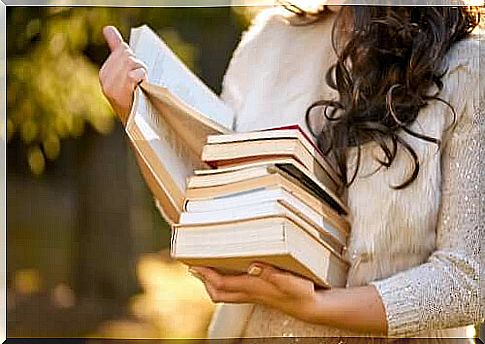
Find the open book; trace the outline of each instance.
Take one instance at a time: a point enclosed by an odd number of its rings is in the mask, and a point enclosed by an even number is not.
[[[168,223],[172,225],[178,223],[180,216],[184,209],[188,178],[193,175],[195,170],[202,170],[206,168],[227,166],[233,163],[240,165],[241,161],[248,163],[252,160],[270,159],[291,159],[302,164],[309,173],[311,178],[321,182],[317,188],[314,184],[307,186],[312,192],[322,189],[322,198],[340,213],[347,213],[344,206],[333,192],[339,188],[338,178],[322,154],[298,126],[275,128],[249,133],[234,133],[232,129],[235,115],[231,109],[178,59],[169,47],[146,25],[132,30],[130,40],[130,45],[136,56],[147,65],[148,79],[136,89],[134,103],[127,121],[126,130],[134,149],[142,173],[155,198],[157,206]]]
[[[154,196],[161,213],[170,224],[176,223],[182,210],[187,180],[194,170],[203,167],[200,156],[208,135],[231,133],[234,120],[234,113],[198,77],[193,74],[149,27],[143,26],[131,30],[130,46],[137,57],[145,63],[148,69],[148,82],[144,82],[137,88],[133,106],[127,122],[126,131],[133,145],[142,173]]]
[[[304,276],[324,287],[345,285],[348,264],[343,258],[350,227],[346,217],[350,211],[335,193],[341,186],[338,177],[319,150],[297,125],[246,133],[233,133],[234,113],[200,79],[195,76],[146,25],[132,30],[130,45],[136,56],[147,65],[148,79],[136,89],[134,103],[128,118],[126,128],[142,173],[155,198],[159,210],[172,228],[171,255],[184,263],[210,266],[232,273],[245,272],[251,260],[263,261]]]

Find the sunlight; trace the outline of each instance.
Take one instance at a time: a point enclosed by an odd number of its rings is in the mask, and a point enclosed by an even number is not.
[[[214,309],[214,305],[208,296],[203,285],[200,281],[189,274],[185,265],[165,259],[161,259],[158,254],[145,254],[140,260],[137,267],[138,274],[144,293],[133,298],[131,305],[131,309],[134,315],[154,325],[160,332],[160,336],[167,338],[191,338],[204,337],[206,328],[211,315]]]
[[[22,269],[15,271],[14,278],[14,289],[16,293],[24,295],[31,295],[37,293],[41,290],[41,279],[40,272],[36,269]]]

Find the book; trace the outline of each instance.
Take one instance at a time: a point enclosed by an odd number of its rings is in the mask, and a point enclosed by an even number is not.
[[[208,209],[228,209],[273,199],[277,195],[289,193],[313,209],[334,227],[347,234],[350,230],[350,225],[347,217],[348,209],[334,194],[330,203],[323,198],[317,190],[318,186],[314,187],[310,176],[306,176],[303,167],[297,162],[290,159],[269,162],[255,163],[241,166],[211,170],[196,170],[193,176],[189,178],[188,185],[189,190],[201,188],[208,194],[213,194],[208,199],[191,199],[187,197],[194,193],[199,193],[200,190],[188,191],[183,211],[192,212],[202,212]],[[289,188],[280,188],[269,185],[247,190],[243,187],[246,183],[252,184],[249,181],[278,173],[293,182],[293,185],[285,183]],[[214,195],[210,187],[226,186],[237,183],[243,186],[242,191],[228,194],[223,192],[220,196]],[[337,209],[331,202],[339,203]],[[306,177],[311,181],[305,182]],[[224,187],[215,190],[224,190]]]
[[[336,193],[342,186],[342,182],[334,169],[325,156],[321,151],[300,126],[295,124],[288,126],[269,128],[262,130],[243,133],[237,133],[222,135],[210,135],[207,140],[207,145],[204,149],[202,159],[211,165],[217,167],[237,164],[240,160],[259,159],[266,156],[273,158],[279,156],[293,155],[298,160],[302,162],[309,171],[317,177],[326,187]]]
[[[186,204],[186,211],[181,214],[180,223],[185,224],[215,223],[237,221],[249,218],[253,218],[273,216],[278,213],[286,213],[290,211],[300,217],[315,229],[314,233],[317,239],[321,239],[328,240],[335,250],[341,252],[346,244],[349,233],[349,223],[338,217],[333,217],[326,214],[318,205],[315,207],[308,205],[293,194],[281,188],[276,187],[265,189],[256,189],[252,191],[206,200],[195,200],[191,201]]]
[[[235,114],[230,108],[178,59],[172,51],[147,25],[131,30],[130,47],[138,58],[144,62],[147,67],[148,80],[141,83],[135,91],[134,102],[127,121],[126,132],[132,145],[142,174],[153,195],[160,211],[169,224],[177,223],[183,207],[188,178],[197,170],[208,168],[204,156],[204,148],[226,142],[240,143],[249,148],[251,143],[265,136],[267,141],[284,141],[285,137],[294,143],[297,158],[301,158],[309,172],[313,173],[330,191],[335,192],[340,186],[337,176],[313,143],[298,126],[293,126],[247,133],[236,133],[232,130]],[[250,158],[255,159],[262,157],[256,154]],[[226,167],[230,161],[225,161]],[[312,153],[317,159],[312,158]]]
[[[208,137],[208,143],[204,148],[202,152],[202,160],[214,167],[228,166],[245,162],[257,160],[263,158],[269,158],[292,157],[303,165],[312,174],[325,185],[327,189],[336,192],[342,186],[337,175],[330,166],[319,150],[314,147],[306,136],[302,135],[302,130],[297,126],[291,129],[257,131],[241,134],[237,133],[224,135],[213,135]]]
[[[284,189],[301,197],[309,198],[310,194],[320,205],[327,203],[326,211],[330,214],[342,215],[344,216],[349,214],[349,209],[341,199],[331,192],[311,174],[297,165],[299,164],[288,159],[285,163],[279,163],[262,165],[259,171],[246,175],[250,178],[244,178],[244,172],[240,173],[239,178],[233,179],[232,183],[223,183],[213,182],[213,184],[207,187],[196,187],[209,181],[199,181],[206,178],[199,174],[190,178],[188,183],[191,187],[186,190],[185,199],[185,204],[191,199],[202,199],[220,197],[236,193],[245,192],[251,190],[276,186],[280,186]]]
[[[263,219],[253,219],[231,223],[223,223],[215,225],[195,226],[175,225],[172,234],[171,255],[178,260],[190,265],[196,265],[213,267],[225,273],[231,273],[246,272],[249,265],[255,261],[267,263],[310,279],[319,286],[326,287],[344,287],[346,280],[346,276],[349,265],[337,254],[315,240],[295,222],[288,218],[282,216]]]
[[[144,81],[135,91],[134,102],[126,126],[126,132],[132,145],[143,176],[154,196],[158,207],[168,223],[173,224],[177,222],[183,206],[187,177],[193,174],[194,169],[202,168],[206,165],[200,160],[200,155],[208,135],[231,133],[235,115],[198,77],[193,74],[149,27],[142,26],[131,30],[130,46],[137,57],[147,65],[148,81]]]
[[[315,239],[323,241],[330,246],[341,255],[346,245],[347,239],[347,233],[333,226],[326,221],[317,213],[289,194],[281,190],[282,194],[272,199],[265,199],[263,202],[250,204],[233,208],[221,209],[203,212],[182,212],[179,224],[184,225],[204,225],[233,222],[233,223],[251,219],[265,218],[279,216],[284,216],[307,223],[306,231],[313,235]]]
[[[156,205],[172,229],[171,253],[174,258],[186,263],[212,266],[231,273],[244,271],[252,260],[260,260],[309,278],[319,285],[326,287],[344,285],[348,264],[341,258],[351,228],[348,221],[349,210],[336,193],[342,186],[335,172],[315,145],[298,125],[244,133],[234,133],[233,128],[235,114],[199,79],[184,65],[153,31],[146,26],[131,30],[130,45],[136,56],[147,65],[148,78],[135,89],[134,102],[127,121],[126,130],[142,174],[154,197]]]

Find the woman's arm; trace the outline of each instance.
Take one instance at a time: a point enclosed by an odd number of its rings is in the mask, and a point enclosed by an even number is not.
[[[429,258],[426,263],[380,281],[371,282],[377,289],[385,307],[388,321],[388,331],[390,336],[411,336],[424,331],[464,326],[476,323],[483,319],[483,311],[480,306],[480,255],[481,231],[484,223],[479,211],[484,202],[480,199],[483,188],[480,178],[483,168],[480,163],[480,157],[483,153],[483,107],[485,99],[485,80],[480,75],[480,48],[477,40],[463,41],[455,48],[448,75],[443,79],[447,90],[444,95],[453,105],[457,114],[457,120],[453,129],[446,133],[441,159],[441,204],[437,225],[436,250]]]
[[[222,275],[207,267],[191,267],[190,272],[195,276],[203,281],[210,296],[214,302],[236,303],[261,303],[280,310],[294,317],[307,322],[378,335],[385,335],[387,327],[386,320],[386,314],[379,295],[373,286],[346,288],[336,288],[328,290],[315,290],[311,281],[262,263],[255,263],[248,269],[248,274],[237,276],[228,276]]]
[[[387,336],[387,322],[386,313],[380,296],[373,286],[362,286],[364,287],[341,288],[336,288],[317,293],[317,313],[321,318],[317,319],[319,323],[338,328],[347,329],[351,329],[355,331],[381,336]]]
[[[479,271],[480,265],[480,229],[484,227],[479,211],[481,190],[480,179],[481,168],[479,159],[482,147],[480,132],[483,128],[483,114],[479,110],[485,88],[484,81],[479,78],[479,57],[477,53],[478,45],[472,45],[462,53],[463,61],[454,66],[444,81],[449,89],[449,95],[457,113],[456,127],[444,143],[442,154],[442,172],[441,209],[437,226],[436,250],[425,263],[364,287],[315,291],[312,282],[268,266],[260,264],[243,276],[223,276],[208,268],[192,268],[203,281],[212,299],[217,302],[260,303],[280,310],[304,321],[379,335],[398,336],[412,336],[427,330],[449,328],[473,324],[481,320]]]
[[[190,270],[204,282],[211,298],[216,302],[243,303],[261,303],[280,310],[303,321],[378,335],[411,336],[425,330],[468,325],[480,321],[479,269],[480,221],[478,208],[480,193],[479,185],[480,167],[478,158],[480,146],[478,124],[472,117],[464,115],[446,147],[443,168],[442,210],[438,226],[437,249],[426,263],[367,286],[343,289],[315,290],[312,282],[294,275],[260,263],[253,266],[247,275],[237,276],[223,276],[208,268],[194,267]]]
[[[385,306],[389,332],[393,336],[410,336],[423,331],[469,325],[479,322],[483,317],[480,306],[480,234],[484,219],[480,217],[480,200],[482,187],[480,183],[481,166],[480,157],[483,146],[480,135],[482,121],[477,102],[467,104],[454,132],[448,142],[442,156],[442,183],[441,206],[437,230],[437,250],[433,253],[425,264],[380,281],[370,282],[376,287]],[[478,69],[476,75],[467,80],[476,90],[468,90],[473,94],[479,91]]]

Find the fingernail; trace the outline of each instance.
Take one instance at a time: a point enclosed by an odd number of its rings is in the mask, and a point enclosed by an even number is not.
[[[203,277],[199,272],[192,268],[189,268],[188,270],[190,274],[197,278],[202,280],[203,278]]]
[[[252,266],[250,266],[248,270],[248,274],[252,276],[259,276],[262,272],[262,268],[258,266],[254,265]]]

